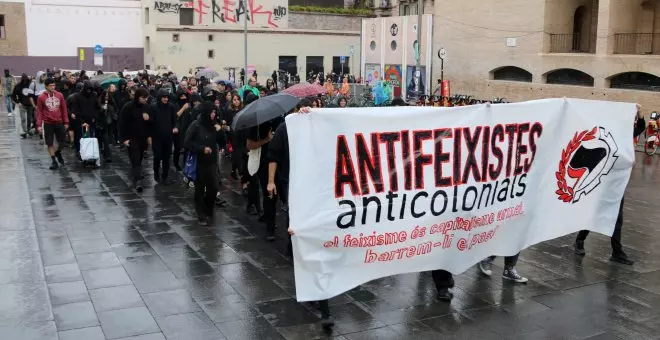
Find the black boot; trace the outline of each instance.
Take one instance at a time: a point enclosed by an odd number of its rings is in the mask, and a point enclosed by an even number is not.
[[[584,248],[584,241],[578,240],[577,239],[574,245],[574,253],[580,256],[584,256],[586,253],[586,252]]]
[[[60,151],[57,151],[55,154],[55,156],[60,165],[64,165],[65,164],[64,159]]]
[[[54,159],[53,158],[51,166],[49,168],[50,170],[54,170],[58,169],[59,166],[58,165],[57,161]]]
[[[610,261],[626,265],[633,265],[635,261],[630,260],[627,255],[623,252],[622,251],[617,253],[613,253],[610,259]]]

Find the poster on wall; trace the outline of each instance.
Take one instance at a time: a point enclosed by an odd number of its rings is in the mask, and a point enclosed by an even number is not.
[[[408,99],[413,98],[417,98],[418,96],[416,89],[416,79],[415,75],[416,71],[416,66],[407,66],[406,79],[406,96]],[[420,66],[420,80],[419,89],[421,94],[426,94],[426,87],[425,87],[427,83],[425,66]]]
[[[390,65],[386,64],[384,70],[384,80],[388,82],[391,86],[396,87],[400,87],[402,82],[402,74],[401,65]]]
[[[365,79],[367,84],[371,86],[374,86],[381,76],[380,75],[380,65],[378,64],[365,64]]]

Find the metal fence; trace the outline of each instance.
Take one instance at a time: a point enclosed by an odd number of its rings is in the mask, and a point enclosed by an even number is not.
[[[620,33],[614,35],[615,39],[614,52],[616,54],[626,54],[651,55],[660,54],[660,34],[652,33]]]
[[[590,37],[585,35],[579,34],[550,34],[550,53],[590,53]]]

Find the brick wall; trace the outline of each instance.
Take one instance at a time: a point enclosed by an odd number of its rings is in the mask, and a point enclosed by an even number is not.
[[[5,39],[0,40],[0,56],[27,56],[27,39],[25,18],[24,5],[23,3],[18,3],[0,2],[0,15],[4,15],[5,31]]]
[[[318,30],[358,31],[361,31],[361,21],[365,17],[334,14],[299,12],[289,12],[289,28],[297,29]]]

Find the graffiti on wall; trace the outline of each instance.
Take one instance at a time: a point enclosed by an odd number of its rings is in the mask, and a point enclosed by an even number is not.
[[[286,20],[288,13],[287,7],[281,5],[281,1],[265,0],[193,0],[176,2],[158,1],[154,1],[154,9],[161,13],[179,14],[181,8],[190,8],[194,10],[196,17],[196,25],[242,24],[243,20],[247,20],[249,25],[262,27],[277,28],[281,26],[286,26]]]
[[[181,8],[192,8],[192,2],[187,1],[185,2],[178,2],[154,1],[154,10],[155,10],[161,13],[171,13],[178,14]]]

